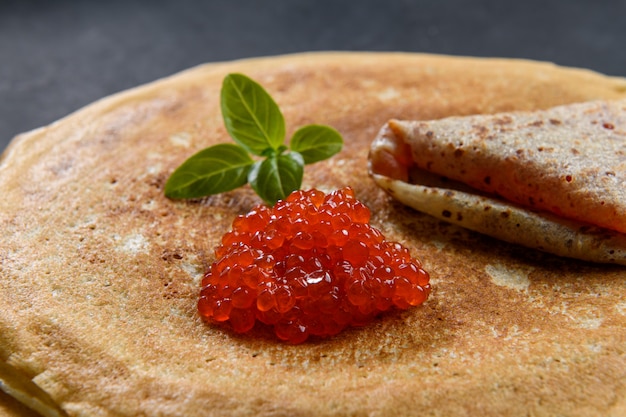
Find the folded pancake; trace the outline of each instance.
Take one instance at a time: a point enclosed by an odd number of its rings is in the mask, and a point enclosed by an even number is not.
[[[447,118],[430,121],[390,121],[382,130],[372,145],[370,156],[370,170],[376,182],[401,202],[440,218],[500,239],[560,255],[600,262],[626,263],[626,99],[572,104],[531,112],[515,112]],[[436,184],[432,183],[433,176],[447,179]]]
[[[101,100],[53,124],[17,137],[0,160],[0,359],[0,379],[9,383],[1,388],[28,403],[47,405],[52,416],[60,409],[69,416],[313,416],[482,415],[622,415],[626,405],[626,356],[626,306],[623,295],[626,273],[622,267],[577,262],[502,243],[410,209],[388,197],[366,173],[371,140],[388,119],[429,120],[450,116],[545,109],[558,105],[602,99],[626,98],[626,81],[587,71],[528,61],[448,57],[414,54],[318,53],[209,64]],[[294,346],[279,343],[263,325],[244,335],[201,322],[196,309],[203,272],[215,260],[213,251],[235,217],[261,202],[249,187],[207,198],[189,201],[171,201],[162,194],[169,174],[192,154],[208,146],[230,141],[220,114],[219,91],[225,74],[240,71],[262,84],[282,108],[289,131],[310,123],[330,124],[344,136],[345,146],[335,157],[306,167],[303,188],[318,187],[325,191],[350,185],[372,212],[372,222],[387,238],[405,244],[431,274],[433,289],[428,301],[418,308],[383,315],[369,326],[347,330],[335,337]]]
[[[47,393],[40,388],[28,378],[3,360],[0,364],[0,397],[0,417],[13,417],[13,411],[18,416],[22,415],[31,417],[38,415],[42,415],[46,417],[62,417],[66,415],[52,400]],[[10,402],[11,398],[20,402],[22,404],[14,404]],[[11,396],[8,398],[4,397],[5,393]]]
[[[0,391],[0,417],[39,417],[42,415],[34,411],[12,397],[7,394],[4,391]]]

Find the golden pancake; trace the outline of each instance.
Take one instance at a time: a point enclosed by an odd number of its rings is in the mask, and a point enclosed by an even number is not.
[[[572,261],[503,243],[413,211],[393,201],[366,175],[369,144],[389,119],[427,120],[456,115],[542,109],[569,103],[626,97],[626,80],[540,62],[384,53],[317,53],[210,64],[101,100],[51,125],[16,137],[0,161],[0,352],[4,373],[19,374],[19,380],[31,380],[69,416],[199,416],[486,415],[622,415],[626,409],[626,303],[623,296],[626,271],[621,267]],[[387,314],[366,327],[349,329],[335,337],[292,346],[280,343],[261,325],[248,334],[236,335],[225,328],[204,324],[195,312],[201,277],[214,258],[213,250],[235,217],[261,202],[248,187],[205,199],[175,202],[163,196],[163,186],[171,172],[193,153],[213,144],[229,142],[219,110],[219,91],[223,77],[232,71],[246,74],[264,86],[283,110],[289,130],[311,123],[329,124],[342,134],[346,143],[341,154],[306,168],[303,188],[333,189],[350,185],[373,213],[372,221],[388,238],[405,244],[431,274],[433,290],[427,302],[415,309]],[[31,402],[46,403],[34,393]]]

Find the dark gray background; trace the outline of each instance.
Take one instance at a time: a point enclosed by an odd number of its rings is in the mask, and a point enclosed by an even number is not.
[[[0,152],[15,134],[47,124],[103,96],[174,73],[180,70],[205,62],[315,50],[413,51],[460,55],[518,57],[550,61],[563,65],[583,67],[613,75],[626,76],[626,1],[562,0],[487,1],[331,0],[179,0],[112,0],[106,1],[0,0]]]

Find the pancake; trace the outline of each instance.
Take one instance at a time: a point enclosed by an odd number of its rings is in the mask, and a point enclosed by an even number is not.
[[[577,259],[626,265],[626,112],[626,100],[575,103],[532,112],[515,112],[447,118],[431,121],[391,121],[385,125],[371,146],[369,172],[377,183],[404,204],[439,218],[506,241]]]
[[[626,409],[626,304],[623,297],[626,272],[622,267],[574,261],[503,243],[411,210],[388,197],[367,175],[368,145],[389,119],[430,120],[452,116],[541,109],[582,101],[626,98],[626,80],[540,62],[388,53],[316,53],[208,64],[99,101],[55,123],[15,138],[0,160],[0,303],[0,358],[20,380],[31,380],[68,416],[200,416],[485,415],[621,415]],[[204,324],[195,312],[201,277],[214,258],[213,251],[235,217],[261,202],[248,186],[203,200],[175,201],[164,198],[163,187],[170,173],[192,154],[208,146],[229,141],[219,110],[219,91],[223,77],[232,71],[246,74],[264,86],[282,108],[289,131],[308,123],[330,124],[345,137],[342,153],[305,169],[303,188],[335,189],[349,185],[373,212],[371,223],[389,238],[406,245],[431,274],[432,292],[427,302],[414,309],[386,314],[368,326],[346,330],[335,337],[292,346],[277,342],[269,330],[257,325],[250,334],[236,335],[226,328]]]
[[[23,404],[19,402],[12,397],[0,390],[0,416],[5,417],[37,417],[42,415],[28,408]]]
[[[412,150],[413,159],[418,167],[465,183],[473,188],[531,208],[551,212],[559,216],[626,233],[626,108],[626,100],[579,103],[556,107],[548,110],[533,112],[502,113],[495,115],[450,118],[432,122],[392,122],[390,125]]]

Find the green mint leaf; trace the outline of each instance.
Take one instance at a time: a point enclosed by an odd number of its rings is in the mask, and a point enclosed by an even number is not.
[[[276,155],[255,163],[249,173],[248,178],[249,183],[259,196],[268,204],[273,205],[279,200],[286,198],[290,193],[300,188],[303,176],[304,162],[302,156],[298,153],[294,152],[290,152],[285,154]]]
[[[165,196],[172,198],[195,198],[228,191],[243,185],[248,181],[261,198],[270,204],[275,204],[278,200],[286,198],[290,193],[300,188],[302,182],[304,165],[324,160],[339,152],[343,145],[343,140],[337,131],[327,126],[311,125],[300,128],[291,139],[290,148],[284,145],[285,133],[285,120],[278,106],[266,91],[257,83],[244,75],[235,73],[226,76],[223,82],[221,94],[221,108],[226,129],[237,144],[222,144],[213,146],[195,154],[181,165],[170,177],[165,186]],[[249,153],[267,159],[255,162]]]
[[[277,105],[268,93],[256,82],[241,74],[230,74],[224,78],[221,93],[221,109],[227,131],[236,142],[253,154],[261,156],[268,149],[277,149],[283,144],[285,137],[285,123],[283,115]]]
[[[331,157],[342,149],[343,141],[341,135],[334,129],[330,127],[322,125],[307,125],[297,130],[294,134],[290,142],[291,150],[301,154],[306,164],[314,163]]]
[[[165,196],[172,198],[196,198],[228,191],[246,184],[248,174],[254,162],[248,154],[245,149],[235,144],[219,144],[200,151],[185,161],[181,166],[177,168],[169,178],[165,186]]]

